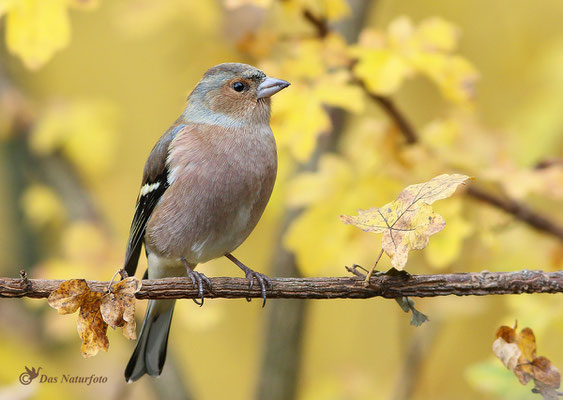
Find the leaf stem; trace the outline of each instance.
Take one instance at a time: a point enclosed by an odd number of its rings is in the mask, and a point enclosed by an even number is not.
[[[364,280],[367,285],[369,285],[369,283],[370,279],[382,256],[384,251],[383,248],[382,248],[374,264],[371,268],[366,276],[365,280]]]

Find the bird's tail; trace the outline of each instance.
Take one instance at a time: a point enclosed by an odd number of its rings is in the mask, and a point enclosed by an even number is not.
[[[137,344],[125,370],[125,378],[127,382],[132,382],[137,380],[145,374],[153,376],[159,376],[162,371],[166,356],[167,344],[175,302],[175,300],[150,300]]]

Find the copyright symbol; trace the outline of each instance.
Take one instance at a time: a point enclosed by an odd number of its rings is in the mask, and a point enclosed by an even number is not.
[[[25,372],[19,376],[19,380],[21,384],[26,385],[30,384],[32,380],[29,373]]]

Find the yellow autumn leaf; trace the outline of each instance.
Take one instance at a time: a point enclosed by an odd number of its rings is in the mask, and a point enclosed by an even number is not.
[[[319,135],[323,133],[328,133],[331,128],[331,121],[320,100],[314,95],[314,91],[310,87],[303,83],[298,82],[292,85],[292,91],[288,91],[286,96],[281,96],[274,104],[272,115],[272,128],[279,140],[280,147],[286,147],[298,161],[303,162],[307,160],[314,149]]]
[[[456,48],[459,36],[459,29],[453,24],[438,17],[432,17],[421,21],[421,22],[414,36],[420,47],[425,50],[430,51],[452,51]]]
[[[448,99],[457,103],[464,104],[473,99],[475,94],[475,87],[479,78],[479,74],[473,65],[463,57],[455,55],[449,55],[438,53],[419,53],[411,58],[415,67],[435,82],[444,96]]]
[[[318,172],[308,172],[300,174],[290,181],[287,191],[288,204],[293,207],[302,207],[331,196],[336,193],[341,192],[343,187],[349,184],[354,178],[354,174],[348,163],[340,157],[332,154],[328,154],[320,158]]]
[[[329,74],[322,78],[316,85],[314,90],[316,98],[324,104],[331,106],[340,108],[355,113],[361,113],[364,109],[364,97],[363,90],[356,84],[349,83],[349,74],[342,71],[341,73]]]
[[[376,32],[366,29],[360,37],[359,44],[351,49],[351,53],[357,60],[354,70],[355,75],[364,82],[369,91],[381,95],[388,95],[397,91],[405,79],[417,75],[425,75],[433,81],[447,99],[465,105],[474,97],[475,85],[479,75],[471,63],[461,56],[451,53],[457,46],[459,33],[455,25],[436,17],[425,19],[416,27],[407,16],[400,16],[391,22],[385,32]]]
[[[292,56],[284,61],[283,66],[283,71],[289,72],[283,75],[289,78],[293,84],[298,80],[314,81],[326,73],[326,66],[322,58],[322,54],[325,44],[320,40],[316,38],[297,42],[290,50]]]
[[[11,4],[7,11],[6,22],[6,44],[9,51],[21,58],[26,66],[31,69],[37,69],[44,65],[56,52],[67,46],[70,39],[70,24],[67,7],[67,0],[20,0]]]
[[[358,58],[358,62],[354,65],[354,72],[357,77],[363,81],[370,92],[381,95],[388,95],[397,91],[405,79],[413,74],[413,70],[404,59],[391,50],[385,49],[359,49],[354,52]]]
[[[443,229],[445,225],[445,221],[440,215],[433,213],[431,204],[438,200],[446,198],[452,195],[460,184],[464,183],[470,177],[460,174],[442,174],[425,183],[411,185],[404,189],[396,200],[380,208],[374,208],[367,210],[359,210],[359,216],[341,216],[341,220],[346,224],[352,224],[367,232],[383,233],[382,248],[390,256],[393,267],[400,270],[406,266],[409,250],[422,249],[428,244],[429,237]]]

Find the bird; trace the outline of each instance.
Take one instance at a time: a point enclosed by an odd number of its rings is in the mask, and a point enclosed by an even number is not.
[[[204,286],[212,290],[211,282],[204,274],[194,271],[198,264],[225,256],[243,270],[252,287],[255,278],[260,284],[264,303],[271,281],[267,276],[249,268],[232,255],[254,229],[263,213],[272,192],[277,172],[277,147],[270,125],[271,96],[291,85],[287,81],[270,77],[256,67],[240,63],[223,63],[208,69],[189,95],[183,112],[158,140],[147,159],[131,225],[123,269],[129,277],[135,274],[142,246],[144,245],[148,267],[143,278],[154,279],[166,277],[187,276],[198,290],[199,305],[203,304]],[[150,300],[135,349],[125,369],[126,382],[136,381],[144,375],[159,376],[163,369],[175,300]]]

